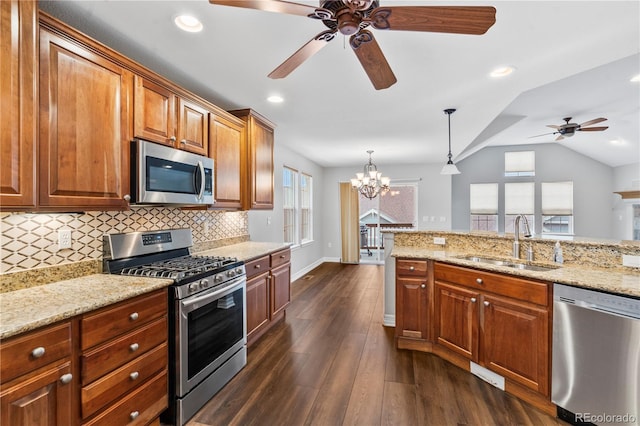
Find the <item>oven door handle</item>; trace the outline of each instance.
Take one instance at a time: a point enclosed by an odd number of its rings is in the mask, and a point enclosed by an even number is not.
[[[233,292],[242,287],[246,282],[246,277],[237,278],[222,288],[213,290],[202,295],[196,296],[192,298],[187,298],[180,302],[183,310],[186,312],[190,312],[225,295]]]

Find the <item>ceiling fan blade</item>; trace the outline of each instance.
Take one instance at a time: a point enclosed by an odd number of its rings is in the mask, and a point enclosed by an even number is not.
[[[546,127],[549,127],[555,129],[560,129],[561,127],[562,126],[554,125],[546,125]]]
[[[605,121],[607,120],[607,118],[603,118],[602,117],[594,119],[593,119],[580,124],[581,127],[586,126],[587,126]]]
[[[561,135],[559,135],[555,140],[555,141],[559,141],[565,138]]]
[[[395,7],[378,7],[372,11],[368,20],[375,29],[382,29],[408,31],[417,31],[464,34],[480,35],[485,33],[495,22],[496,8],[488,6],[469,7],[453,6],[399,6]]]
[[[603,131],[609,128],[607,127],[609,126],[604,126],[602,127],[594,127],[582,128],[576,129],[579,131]]]
[[[398,82],[386,59],[382,51],[372,33],[366,30],[362,30],[351,36],[350,41],[351,46],[376,90],[385,89]]]
[[[335,38],[336,30],[327,30],[320,33],[315,37],[299,49],[269,74],[268,77],[274,79],[284,78],[309,58],[315,54]]]
[[[210,3],[215,5],[239,7],[279,13],[291,14],[294,15],[305,16],[313,15],[317,8],[313,6],[284,1],[272,0],[209,0]]]

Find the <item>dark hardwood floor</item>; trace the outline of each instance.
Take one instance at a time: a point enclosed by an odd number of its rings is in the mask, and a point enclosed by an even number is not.
[[[383,267],[374,265],[348,265],[325,263],[292,284],[292,302],[287,311],[286,319],[260,339],[249,351],[247,366],[191,419],[188,426],[241,425],[520,425],[556,425],[564,423],[497,389],[457,367],[431,354],[394,349],[393,328],[382,326],[383,296]]]

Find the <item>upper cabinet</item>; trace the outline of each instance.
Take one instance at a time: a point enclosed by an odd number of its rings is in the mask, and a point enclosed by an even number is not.
[[[4,209],[31,208],[36,207],[35,177],[35,162],[37,135],[37,97],[36,2],[11,0],[0,2],[0,90],[2,94],[2,104],[0,118],[0,156],[2,163],[0,170],[0,207]]]
[[[243,160],[245,156],[244,133],[244,123],[235,117],[226,115],[210,113],[210,124],[209,151],[210,155],[215,161],[214,173],[215,179],[214,208],[242,209],[243,189],[246,184],[246,168]]]
[[[275,125],[255,111],[248,109],[231,111],[231,113],[242,119],[245,123],[245,144],[247,148],[246,160],[248,169],[247,173],[248,179],[246,187],[246,198],[243,204],[243,209],[273,209],[274,177],[273,151],[274,147],[274,131]]]
[[[39,175],[39,205],[44,208],[59,209],[103,209],[126,208],[124,199],[129,192],[129,168],[130,114],[133,91],[133,73],[96,52],[95,46],[78,42],[55,28],[42,25],[40,31],[40,73],[39,88],[40,92]]]
[[[206,107],[196,102],[182,98],[170,90],[141,76],[135,76],[134,119],[134,136],[144,139],[203,155],[208,155],[208,143],[209,113]]]

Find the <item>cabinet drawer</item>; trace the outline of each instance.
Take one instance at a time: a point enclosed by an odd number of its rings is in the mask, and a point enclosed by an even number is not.
[[[270,255],[271,264],[271,268],[275,268],[276,267],[284,264],[290,262],[290,249],[286,249],[277,252]]]
[[[146,381],[158,372],[167,369],[167,345],[163,344],[155,348],[87,386],[83,387],[81,392],[82,410],[82,417],[86,418],[92,415],[100,409]]]
[[[90,421],[83,423],[83,425],[97,426],[128,425],[146,425],[159,416],[162,411],[168,406],[167,383],[167,371],[164,370],[149,381],[135,390]]]
[[[162,343],[166,342],[168,327],[166,317],[162,317],[130,333],[120,337],[104,345],[95,348],[85,353],[81,356],[82,362],[82,385],[84,386],[105,374],[121,366]]]
[[[6,382],[23,374],[41,367],[71,354],[71,323],[67,322],[11,339],[0,344],[0,358],[1,362],[0,377],[2,382]]]
[[[427,277],[427,260],[419,260],[397,259],[396,262],[396,275],[403,277]]]
[[[163,316],[167,314],[167,298],[166,289],[131,301],[103,309],[93,314],[84,316],[81,321],[81,349],[84,350],[118,336],[154,319]]]
[[[254,260],[253,261],[247,262],[245,266],[246,270],[247,279],[252,277],[269,271],[270,267],[270,260],[269,256],[265,256]]]
[[[516,299],[544,306],[548,306],[549,283],[526,279],[522,279],[517,277],[487,272],[445,264],[440,263],[436,263],[434,275],[437,281],[441,281],[459,284],[478,290],[490,292],[510,297]]]

